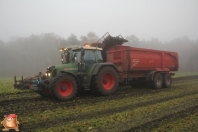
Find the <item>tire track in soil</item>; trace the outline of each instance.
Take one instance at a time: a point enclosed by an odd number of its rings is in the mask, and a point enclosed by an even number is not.
[[[2,102],[7,101],[14,101],[27,100],[31,100],[31,98],[32,94],[36,96],[37,94],[38,96],[38,94],[32,91],[27,91],[25,92],[10,93],[6,94],[0,94],[0,97],[5,98],[5,97],[8,98],[12,98],[14,99],[5,100],[7,99],[2,100]],[[198,75],[194,76],[190,76],[177,78],[173,78],[174,83],[175,85],[175,80],[176,82],[185,80],[185,81],[194,79],[198,79]],[[118,91],[123,90],[128,90],[128,88],[121,88],[123,89],[119,89]],[[126,85],[126,87],[131,87],[128,85]],[[24,98],[19,98],[19,96],[23,97]],[[133,88],[133,89],[137,90],[137,88]],[[13,98],[13,96],[15,97],[17,98]],[[138,88],[141,89],[143,88]],[[38,98],[40,97],[39,95]],[[121,87],[123,87],[122,85]]]
[[[23,95],[21,98],[12,100],[5,100],[0,102],[0,106],[7,106],[2,108],[4,109],[0,111],[4,114],[11,110],[13,110],[11,112],[19,113],[19,114],[23,115],[30,114],[30,112],[35,110],[38,111],[44,111],[49,109],[53,109],[59,107],[75,107],[76,105],[83,104],[95,104],[101,102],[105,100],[113,100],[116,98],[122,99],[123,98],[130,96],[139,96],[147,94],[156,93],[157,93],[169,90],[170,89],[159,89],[139,88],[131,88],[130,86],[126,86],[125,88],[119,89],[117,93],[113,95],[109,96],[93,96],[89,94],[88,95],[88,96],[82,95],[77,97],[72,100],[63,102],[54,100],[54,99],[38,97],[34,98],[23,98]],[[187,77],[183,77],[174,79],[175,80],[175,84],[180,81],[185,79],[186,81],[189,80],[197,79],[198,77],[198,76],[191,76]],[[32,95],[34,93],[33,91]],[[23,107],[22,109],[20,108]]]
[[[91,95],[86,96],[78,97],[72,100],[63,102],[64,101],[59,101],[52,99],[47,98],[47,99],[41,97],[29,99],[27,100],[19,100],[11,101],[13,100],[3,101],[0,104],[0,106],[6,106],[2,108],[2,113],[6,113],[11,110],[12,110],[11,112],[19,113],[19,114],[23,115],[30,114],[31,110],[33,112],[34,110],[39,111],[44,111],[50,109],[54,109],[58,107],[74,107],[80,104],[82,105],[83,104],[94,105],[94,104],[108,100],[113,100],[116,98],[122,99],[130,96],[140,96],[145,94],[149,94],[158,93],[164,91],[166,89],[157,90],[156,88],[153,92],[151,89],[133,89],[129,88],[127,89],[121,90],[116,93],[116,94],[109,96],[89,96]],[[20,108],[23,107],[22,109]]]
[[[192,115],[198,112],[198,106],[194,106],[176,113],[168,115],[156,120],[154,120],[151,122],[146,123],[142,125],[132,128],[131,128],[128,130],[122,132],[138,132],[147,131],[151,130],[150,131],[155,128],[158,128],[160,123],[164,122],[165,123],[167,122],[168,123],[173,120],[178,119],[184,118],[190,115]]]
[[[45,121],[45,126],[51,127],[53,124],[53,126],[57,124],[57,120],[59,121],[58,123],[62,122],[66,122],[68,123],[74,121],[82,121],[80,120],[95,118],[107,115],[118,113],[125,111],[130,109],[131,110],[141,107],[151,105],[158,103],[175,99],[180,98],[187,96],[194,95],[198,94],[198,91],[194,92],[193,92],[186,94],[187,93],[180,94],[176,96],[167,97],[156,100],[148,101],[140,103],[132,104],[133,105],[128,105],[121,107],[114,108],[110,109],[102,110],[97,112],[85,114],[79,115],[75,117],[70,117],[62,118],[64,117],[57,118],[56,116],[56,120]],[[37,124],[34,123],[34,128],[30,127],[33,125],[31,123],[25,124],[25,122],[22,126],[21,125],[22,129],[28,130],[30,129],[34,131],[40,128],[40,124],[39,123]]]
[[[14,97],[12,96],[17,97],[10,100],[14,101],[17,101],[24,100],[24,99],[31,100],[32,93],[34,95],[38,95],[38,94],[32,91],[27,90],[29,91],[23,92],[12,93],[4,94],[0,94],[0,98],[1,97],[5,98],[4,97],[8,98],[12,97],[10,98]],[[194,76],[189,76],[185,77],[173,78],[173,84],[177,83],[179,81],[185,81],[194,79],[198,79],[198,75]],[[125,88],[121,89],[120,89],[117,91],[123,90],[127,90],[128,88],[127,89]],[[20,96],[22,95],[23,99],[21,99],[18,97]],[[4,101],[11,101],[9,100],[3,99],[5,100],[1,100]],[[126,87],[131,87],[128,85],[126,85]],[[121,87],[123,87],[122,85]],[[141,89],[140,87],[139,89]],[[26,96],[28,97],[25,97]]]

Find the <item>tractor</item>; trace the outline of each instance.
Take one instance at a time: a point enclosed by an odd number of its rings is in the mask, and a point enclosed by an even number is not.
[[[128,41],[121,36],[113,37],[108,33],[104,34],[97,42],[91,44],[77,45],[73,45],[60,48],[62,64],[48,67],[46,74],[39,73],[39,75],[33,78],[29,79],[24,79],[17,81],[15,75],[14,80],[15,81],[14,88],[20,88],[26,86],[30,86],[31,89],[37,92],[44,97],[50,97],[48,96],[54,97],[59,100],[69,100],[75,97],[77,93],[83,92],[89,90],[90,90],[94,93],[102,95],[110,95],[116,92],[118,85],[119,80],[117,75],[118,70],[114,64],[106,61],[106,50],[115,45],[119,45]]]

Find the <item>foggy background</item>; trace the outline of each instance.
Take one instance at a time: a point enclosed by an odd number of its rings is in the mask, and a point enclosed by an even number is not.
[[[121,0],[88,0],[84,1],[78,0],[61,0],[57,1],[53,0],[16,0],[0,0],[0,76],[4,77],[6,76],[23,75],[30,76],[38,74],[39,71],[45,72],[47,67],[53,65],[62,63],[61,62],[60,54],[58,49],[63,46],[77,44],[82,44],[85,42],[94,42],[108,31],[112,36],[116,36],[120,34],[130,41],[124,45],[146,48],[175,51],[179,53],[180,71],[198,71],[198,0]]]

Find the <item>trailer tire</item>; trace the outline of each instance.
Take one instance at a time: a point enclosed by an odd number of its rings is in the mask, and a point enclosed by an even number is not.
[[[157,89],[162,88],[163,82],[163,78],[161,74],[160,73],[156,73],[154,76],[153,81],[153,87]]]
[[[167,73],[163,75],[163,87],[166,88],[170,88],[172,84],[172,78],[170,74],[168,73]]]
[[[104,66],[106,67],[102,67],[99,71],[97,75],[93,77],[92,84],[92,89],[94,93],[95,93],[95,92],[100,94],[101,95],[110,95],[116,92],[118,88],[118,76],[116,71],[113,67],[109,66]]]
[[[59,75],[52,80],[50,84],[50,89],[53,96],[54,97],[59,100],[69,100],[75,97],[76,96],[78,87],[77,86],[77,82],[75,78],[71,75],[67,74],[62,74],[60,75]]]
[[[50,97],[51,95],[51,94],[50,90],[45,87],[45,86],[40,84],[39,86],[38,84],[38,86],[40,90],[40,91],[37,92],[43,97],[46,98],[46,97]]]

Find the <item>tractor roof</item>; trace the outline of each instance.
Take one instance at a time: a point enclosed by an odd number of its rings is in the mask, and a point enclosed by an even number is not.
[[[83,49],[89,49],[102,50],[102,48],[95,47],[91,47],[88,45],[83,46],[79,45],[71,45],[69,46],[68,46],[60,48],[60,51],[68,50],[72,50]]]

